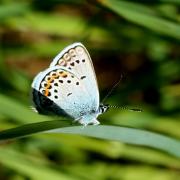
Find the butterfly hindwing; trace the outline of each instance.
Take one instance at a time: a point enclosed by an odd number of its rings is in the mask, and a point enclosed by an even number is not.
[[[45,111],[55,112],[55,114],[61,114],[61,115],[65,114],[74,118],[75,119],[79,117],[85,112],[93,109],[94,107],[91,97],[89,93],[83,84],[82,80],[78,78],[75,74],[66,68],[64,67],[65,68],[58,66],[53,66],[55,67],[51,67],[44,71],[38,74],[34,80],[32,85],[33,89],[33,94],[34,102],[37,108],[40,108],[36,110]]]

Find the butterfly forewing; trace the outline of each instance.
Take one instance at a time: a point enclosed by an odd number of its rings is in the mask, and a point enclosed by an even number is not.
[[[67,47],[56,56],[52,62],[50,66],[50,67],[59,66],[66,67],[66,68],[74,73],[80,81],[82,85],[86,90],[88,92],[89,96],[88,98],[91,99],[91,102],[95,108],[97,110],[99,106],[99,92],[96,77],[93,66],[92,61],[88,52],[84,46],[80,43],[75,43]]]

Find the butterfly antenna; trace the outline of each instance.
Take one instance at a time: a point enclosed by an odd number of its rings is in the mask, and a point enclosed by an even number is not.
[[[102,103],[104,103],[107,98],[111,95],[113,91],[118,85],[121,81],[123,77],[122,73],[121,76],[117,83],[114,85],[104,98],[103,97]]]
[[[112,105],[108,105],[109,108],[118,108],[119,109],[131,111],[142,112],[142,110],[138,108],[131,108],[118,106]]]

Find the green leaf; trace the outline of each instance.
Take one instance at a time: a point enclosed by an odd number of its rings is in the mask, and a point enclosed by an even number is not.
[[[6,18],[13,17],[13,16],[17,16],[25,14],[27,12],[28,8],[27,4],[23,3],[14,3],[10,4],[6,4],[2,5],[1,3],[0,10],[0,20],[3,21],[1,20],[6,20]]]
[[[86,26],[86,22],[85,19],[79,16],[72,16],[64,14],[59,15],[53,14],[51,14],[30,12],[25,15],[27,16],[19,17],[15,17],[10,19],[10,22],[11,26],[16,27],[22,28],[22,26],[27,28],[33,31],[42,33],[53,34],[61,35],[66,36],[73,37],[76,35],[77,35],[83,31]],[[48,23],[48,27],[47,25]]]
[[[152,9],[148,7],[135,3],[128,2],[117,0],[105,0],[101,1],[101,0],[100,1],[102,4],[118,14],[119,15],[132,22],[140,25],[157,32],[177,39],[180,39],[180,26],[178,22],[177,23],[164,19],[158,15],[158,13]]]
[[[13,138],[17,138],[29,135],[31,134],[45,131],[47,133],[61,133],[76,134],[99,138],[108,140],[119,141],[130,144],[147,146],[150,147],[165,151],[175,156],[180,157],[180,141],[161,135],[143,130],[134,129],[130,128],[114,126],[101,125],[97,126],[89,126],[85,127],[79,126],[74,126],[68,127],[69,125],[67,124],[71,121],[62,121],[58,120],[56,121],[49,121],[29,124],[6,130],[0,132],[0,140],[3,140]]]
[[[22,173],[31,178],[28,179],[34,179],[38,180],[39,179],[47,180],[51,179],[56,180],[62,179],[60,180],[73,180],[77,178],[73,178],[60,171],[58,171],[47,166],[50,164],[41,158],[30,156],[29,156],[26,154],[18,153],[17,151],[7,148],[1,148],[0,151],[0,163],[11,169],[12,169],[22,174]]]
[[[99,126],[89,126],[84,128],[80,127],[73,127],[61,128],[56,130],[50,131],[53,132],[64,133],[77,134],[84,135],[92,137],[100,138],[108,140],[120,141],[125,143],[139,145],[147,146],[155,148],[166,151],[179,157],[180,157],[180,141],[171,138],[158,134],[150,132],[144,130],[134,129],[131,128],[114,126],[101,125]]]
[[[14,128],[6,130],[0,132],[0,140],[10,139],[13,138],[17,138],[29,135],[36,133],[41,132],[52,129],[55,129],[59,127],[64,127],[69,126],[70,122],[71,121],[64,121],[58,120],[56,121],[49,121],[34,123],[23,125],[16,128]]]
[[[180,0],[160,0],[160,2],[167,3],[168,3],[171,4],[169,3],[174,4],[180,4]]]

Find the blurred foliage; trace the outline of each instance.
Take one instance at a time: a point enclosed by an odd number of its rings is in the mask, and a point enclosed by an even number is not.
[[[123,110],[114,109],[104,114],[99,118],[102,123],[125,126],[158,132],[176,139],[180,139],[180,20],[180,0],[154,0],[150,1],[135,0],[95,0],[91,1],[79,0],[30,0],[13,1],[9,0],[0,0],[0,7],[0,97],[0,125],[1,131],[19,125],[54,119],[50,117],[33,115],[29,107],[31,103],[30,91],[33,77],[48,66],[54,56],[60,52],[64,47],[74,42],[82,42],[90,52],[96,71],[101,97],[105,96],[123,74],[123,79],[107,100],[107,103],[120,106],[135,107],[143,109],[143,113],[130,112]],[[40,134],[16,140],[12,140],[1,142],[0,151],[0,179],[20,180],[27,179],[75,179],[96,179],[100,180],[111,179],[121,179],[130,180],[134,179],[165,180],[171,180],[180,178],[180,161],[175,157],[160,151],[142,146],[135,146],[113,141],[108,141],[76,135],[64,134]]]

